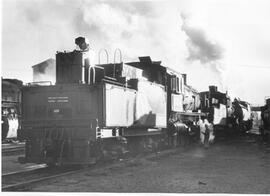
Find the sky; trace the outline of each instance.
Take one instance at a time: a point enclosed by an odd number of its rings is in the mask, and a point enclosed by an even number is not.
[[[115,48],[121,49],[124,62],[137,61],[139,56],[151,56],[152,60],[162,61],[162,65],[172,68],[182,73],[187,73],[187,83],[200,91],[208,90],[208,85],[217,85],[219,90],[228,92],[231,98],[238,97],[253,104],[264,104],[265,97],[270,95],[270,0],[176,0],[159,1],[126,0],[119,1],[111,0],[107,1],[87,0],[2,0],[2,16],[1,73],[3,78],[16,78],[28,82],[33,81],[32,66],[50,58],[55,58],[56,51],[71,51],[75,48],[74,39],[79,36],[84,36],[89,39],[91,48],[97,54],[100,49],[104,48],[108,50],[111,62]]]

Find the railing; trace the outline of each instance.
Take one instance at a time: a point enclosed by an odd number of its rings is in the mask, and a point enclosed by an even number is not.
[[[95,66],[90,66],[88,69],[88,84],[93,84],[95,83],[95,79],[96,75]],[[122,63],[123,62],[122,59],[122,54],[120,49],[118,48],[116,49],[115,49],[114,53],[113,74],[113,78],[117,77],[116,76],[116,55],[118,51],[119,54],[119,58],[120,62],[118,63]],[[106,56],[107,63],[105,64],[109,64],[109,55],[107,50],[105,49],[101,49],[100,51],[99,49],[98,58],[98,64],[101,64],[101,53],[104,52],[105,52]],[[91,69],[92,71],[92,77],[91,74]]]
[[[120,49],[118,47],[116,50],[115,48],[114,57],[114,66],[113,77],[115,77],[115,73],[116,59],[116,53],[119,52],[120,62],[120,63],[124,62],[122,60],[122,54]]]
[[[101,64],[100,61],[101,52],[104,51],[106,55],[107,59],[107,65],[109,61],[109,56],[107,50],[106,49],[103,49],[99,50],[98,56],[99,58],[99,62],[98,60],[99,64]]]

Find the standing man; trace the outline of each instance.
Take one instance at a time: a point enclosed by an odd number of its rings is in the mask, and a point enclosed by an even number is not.
[[[209,142],[212,142],[214,139],[213,125],[208,120],[205,116],[202,116],[198,123],[200,128],[200,138],[201,144],[203,144],[205,148],[208,148],[209,146]]]
[[[201,116],[198,122],[198,124],[200,128],[200,143],[203,144],[204,144],[205,134],[205,128],[206,130],[204,122],[205,118],[204,116]]]

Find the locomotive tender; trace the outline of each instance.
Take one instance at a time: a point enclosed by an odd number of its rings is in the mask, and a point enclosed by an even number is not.
[[[56,57],[56,84],[47,86],[30,85],[23,88],[22,93],[22,129],[26,144],[25,157],[20,157],[19,162],[28,162],[54,164],[87,164],[92,163],[111,152],[124,152],[126,148],[131,151],[150,146],[154,148],[167,142],[173,134],[170,134],[169,124],[177,122],[178,130],[188,131],[189,125],[194,124],[202,114],[198,112],[199,93],[186,84],[186,76],[161,65],[161,61],[152,61],[150,57],[139,57],[139,61],[126,63],[120,62],[92,65],[89,56],[89,46],[84,37],[79,37],[74,41],[80,48],[71,52],[57,52]],[[127,74],[126,69],[132,69],[131,73],[141,73],[139,74]]]

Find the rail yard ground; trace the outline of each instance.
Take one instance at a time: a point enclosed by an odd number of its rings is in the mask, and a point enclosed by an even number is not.
[[[161,152],[156,155],[146,157],[142,156],[136,158],[129,161],[120,161],[108,167],[104,168],[91,169],[91,167],[77,173],[40,183],[34,184],[24,191],[59,192],[114,192],[157,193],[237,193],[270,194],[270,180],[269,176],[270,172],[270,144],[261,143],[255,135],[246,135],[232,138],[225,138],[216,142],[208,149],[204,149],[201,145],[195,144],[189,146],[176,148],[168,153]],[[11,164],[16,165],[15,155],[7,158],[2,156],[2,173],[5,173],[5,168],[10,170]],[[13,156],[15,160],[11,160]]]

